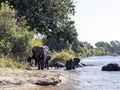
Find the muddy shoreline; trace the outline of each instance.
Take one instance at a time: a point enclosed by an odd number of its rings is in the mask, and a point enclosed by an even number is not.
[[[25,90],[29,89],[27,90],[32,90],[32,88],[43,86],[56,85],[61,83],[63,78],[64,78],[64,75],[62,74],[61,73],[59,70],[39,70],[35,69],[31,70],[26,70],[14,69],[4,68],[0,68],[0,90]]]

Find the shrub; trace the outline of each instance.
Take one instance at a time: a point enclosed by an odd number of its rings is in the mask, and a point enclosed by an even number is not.
[[[73,51],[69,51],[63,50],[58,52],[54,51],[49,54],[53,57],[52,58],[51,62],[54,62],[59,61],[65,63],[67,59],[68,61],[70,58],[74,58],[75,56],[74,57],[74,52]]]
[[[24,69],[29,68],[29,67],[28,63],[23,62],[19,63],[21,62],[16,62],[9,58],[5,57],[3,58],[1,58],[0,61],[0,68],[9,68],[16,69],[14,68]]]

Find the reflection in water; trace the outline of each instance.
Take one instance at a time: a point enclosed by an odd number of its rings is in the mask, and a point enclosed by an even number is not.
[[[101,71],[102,66],[104,65],[112,62],[113,63],[120,63],[120,58],[119,56],[115,57],[110,56],[106,56],[102,57],[93,57],[82,59],[82,63],[88,64],[93,66],[89,66],[78,68],[75,70],[68,70],[70,71],[65,70],[61,70],[62,73],[65,74],[65,78],[66,78],[60,85],[54,86],[50,86],[44,87],[44,86],[34,89],[35,90],[119,90],[120,88],[120,76],[119,78],[120,73],[119,71],[117,72],[109,72]]]

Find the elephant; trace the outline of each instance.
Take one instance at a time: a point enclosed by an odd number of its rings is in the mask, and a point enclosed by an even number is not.
[[[32,59],[35,59],[35,66],[37,66],[38,65],[36,60],[34,56],[30,57],[30,55],[27,59],[27,61],[30,65],[31,66],[32,66],[32,62],[31,64]],[[46,59],[45,67],[46,69],[46,67],[49,68],[49,64],[48,63],[51,58],[52,57],[48,55]]]
[[[68,70],[75,69],[79,63],[80,61],[80,59],[78,58],[73,58],[75,59],[71,59],[66,61],[66,65],[64,66],[66,66],[66,70]]]
[[[77,64],[76,67],[79,68],[77,67],[82,67],[81,64]]]
[[[66,65],[64,66],[66,66],[66,70],[70,70],[74,68],[73,63],[74,65],[74,61],[71,59],[66,61]]]
[[[48,63],[51,58],[52,57],[48,55],[46,59],[45,68],[47,67],[48,70],[49,68],[49,63]]]
[[[48,65],[44,65],[46,64],[47,57],[48,55],[49,47],[47,46],[34,46],[32,49],[32,55],[33,53],[32,58],[35,59],[35,66],[39,65],[38,66],[38,70],[42,69],[40,70],[42,70],[46,67],[48,70]]]
[[[73,65],[73,69],[75,69],[79,63],[80,62],[80,58],[74,58],[73,60],[74,64]]]
[[[86,64],[82,63],[78,63],[76,66],[77,68],[80,67],[86,66]]]
[[[55,65],[55,67],[60,68],[62,68],[66,66],[64,64],[60,62],[56,62]]]
[[[120,66],[118,64],[114,63],[111,63],[102,67],[102,71],[120,71]]]
[[[28,62],[31,67],[32,65],[31,61],[32,57],[28,56],[27,61]]]
[[[58,62],[53,62],[48,66],[52,67],[61,68],[65,67],[64,63]]]

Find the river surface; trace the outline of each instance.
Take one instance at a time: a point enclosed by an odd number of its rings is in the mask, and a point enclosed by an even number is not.
[[[84,63],[88,65],[88,66],[81,67],[76,69],[77,70],[66,70],[60,69],[60,71],[64,74],[66,79],[64,80],[63,81],[60,85],[54,86],[50,86],[34,89],[35,90],[120,90],[120,71],[106,72],[108,71],[101,71],[102,66],[103,66],[109,63],[116,63],[120,64],[120,56],[92,56],[94,57],[90,57],[82,59],[81,58],[81,63]]]

